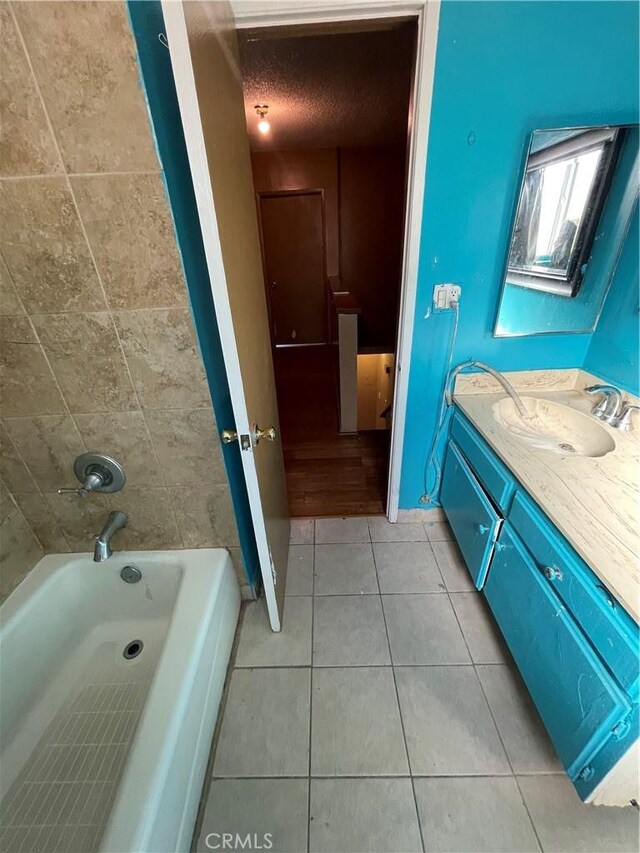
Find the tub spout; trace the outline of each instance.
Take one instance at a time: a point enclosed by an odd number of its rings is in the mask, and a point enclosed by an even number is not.
[[[110,512],[110,514],[105,525],[95,540],[94,557],[94,562],[102,562],[108,559],[112,555],[111,540],[115,533],[126,526],[128,521],[128,517],[126,513],[119,511]]]

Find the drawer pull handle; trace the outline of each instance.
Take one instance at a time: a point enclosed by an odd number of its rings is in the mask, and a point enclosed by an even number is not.
[[[600,584],[596,584],[596,587],[602,592],[605,597],[608,604],[612,609],[616,609],[616,602],[614,598],[604,586]]]
[[[563,580],[563,574],[561,570],[554,566],[545,566],[543,570],[545,577],[549,580]]]
[[[480,524],[477,524],[477,529],[480,534],[480,535],[484,535],[489,532],[490,528],[489,526],[482,524],[478,523]]]
[[[628,734],[631,728],[631,724],[628,719],[624,719],[615,725],[611,730],[611,731],[614,736],[618,741],[624,739]]]

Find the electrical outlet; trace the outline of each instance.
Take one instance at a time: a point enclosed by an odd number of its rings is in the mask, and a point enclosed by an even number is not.
[[[435,286],[433,293],[433,305],[435,310],[444,310],[452,307],[452,302],[459,304],[461,293],[461,286],[456,284],[448,283],[444,283]]]

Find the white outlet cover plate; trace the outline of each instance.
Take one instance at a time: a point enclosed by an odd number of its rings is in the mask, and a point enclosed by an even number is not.
[[[451,303],[455,302],[459,303],[461,292],[461,286],[456,284],[446,284],[435,285],[433,293],[433,305],[436,310],[445,310],[451,308]]]

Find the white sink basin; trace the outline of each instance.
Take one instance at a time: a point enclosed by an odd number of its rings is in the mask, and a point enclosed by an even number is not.
[[[540,398],[523,397],[522,401],[527,410],[528,417],[523,419],[510,396],[496,402],[492,408],[494,420],[509,433],[519,438],[528,445],[564,456],[577,456],[600,457],[605,455],[615,448],[614,440],[604,427],[592,417],[563,404]]]

